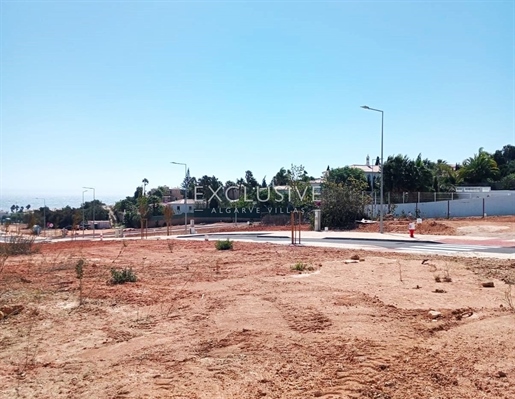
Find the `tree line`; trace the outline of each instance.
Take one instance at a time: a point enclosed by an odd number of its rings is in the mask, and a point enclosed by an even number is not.
[[[369,198],[362,193],[366,191],[378,191],[380,187],[379,173],[371,180],[359,169],[348,166],[332,168],[328,166],[324,174],[320,192],[314,192],[310,183],[314,179],[302,165],[291,165],[289,169],[282,167],[268,182],[265,175],[259,182],[251,171],[247,170],[242,177],[224,182],[215,176],[190,177],[189,170],[180,188],[181,194],[190,199],[200,199],[202,207],[248,207],[248,200],[267,206],[287,206],[309,208],[322,207],[326,225],[330,227],[341,226],[361,216]],[[455,165],[439,159],[435,162],[418,155],[414,160],[403,154],[388,156],[383,167],[384,191],[395,193],[418,191],[423,192],[452,192],[460,185],[488,185],[495,189],[515,190],[515,146],[509,144],[491,154],[482,148],[474,155]],[[164,197],[170,195],[170,190],[166,185],[147,190],[149,180],[144,177],[132,195],[115,203],[114,210],[119,220],[127,227],[139,227],[143,218],[165,215]],[[96,220],[108,220],[108,212],[102,202],[96,200],[85,203],[84,208],[73,208],[68,206],[58,211],[43,207],[33,210],[30,205],[24,206],[12,205],[10,217],[12,221],[22,221],[30,225],[42,225],[44,213],[47,221],[61,228],[80,223],[83,209],[87,220],[91,220],[94,206]],[[289,187],[289,191],[285,194],[284,187]],[[374,163],[380,166],[380,158]]]
[[[12,222],[26,223],[29,229],[36,225],[43,227],[45,222],[52,225],[55,228],[64,228],[77,226],[82,222],[83,216],[86,222],[93,220],[93,211],[95,216],[95,220],[108,220],[109,216],[105,204],[99,200],[89,201],[84,203],[83,207],[77,208],[67,206],[60,209],[51,209],[45,206],[35,209],[29,205],[22,207],[13,205],[9,216],[4,215],[1,222],[5,222],[7,218]]]

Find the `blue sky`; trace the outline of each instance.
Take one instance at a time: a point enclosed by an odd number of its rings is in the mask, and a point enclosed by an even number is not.
[[[259,182],[265,175],[268,181],[281,167],[303,164],[310,175],[318,176],[329,165],[333,167],[364,162],[367,154],[373,159],[380,154],[381,114],[360,109],[361,104],[385,110],[384,155],[404,154],[455,163],[475,154],[480,146],[491,152],[515,142],[514,2],[315,1],[305,2],[143,1],[36,1],[1,1],[1,135],[0,193],[27,192],[37,196],[49,193],[81,194],[82,186],[95,186],[97,195],[131,195],[144,177],[150,181],[150,187],[181,184],[185,170],[169,161],[187,162],[192,176],[214,175],[223,181],[240,178],[250,169]]]

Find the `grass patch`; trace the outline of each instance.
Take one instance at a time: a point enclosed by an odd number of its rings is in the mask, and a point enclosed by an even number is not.
[[[312,271],[316,269],[312,266],[307,264],[308,263],[300,262],[301,261],[297,262],[292,266],[291,265],[291,270],[294,271],[302,272],[305,271]]]

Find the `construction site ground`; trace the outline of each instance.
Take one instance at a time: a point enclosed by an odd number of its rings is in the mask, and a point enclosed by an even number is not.
[[[53,241],[37,245],[38,253],[0,258],[0,398],[312,398],[431,399],[455,398],[515,398],[515,260],[410,254],[344,249],[234,242],[233,250],[218,251],[213,241],[150,239]],[[425,221],[416,228],[419,234],[425,222],[431,235],[471,236],[515,238],[515,217],[489,218]],[[131,268],[137,277],[137,282],[111,285],[111,270]],[[406,221],[385,221],[386,232],[406,232]],[[82,295],[76,268],[83,261]],[[375,223],[356,230],[362,232],[379,227]],[[240,225],[238,230],[260,227]]]

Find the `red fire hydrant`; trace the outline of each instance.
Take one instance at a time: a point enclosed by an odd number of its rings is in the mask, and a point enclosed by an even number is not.
[[[410,222],[409,225],[409,230],[410,238],[414,238],[415,227],[415,223],[414,222]]]

